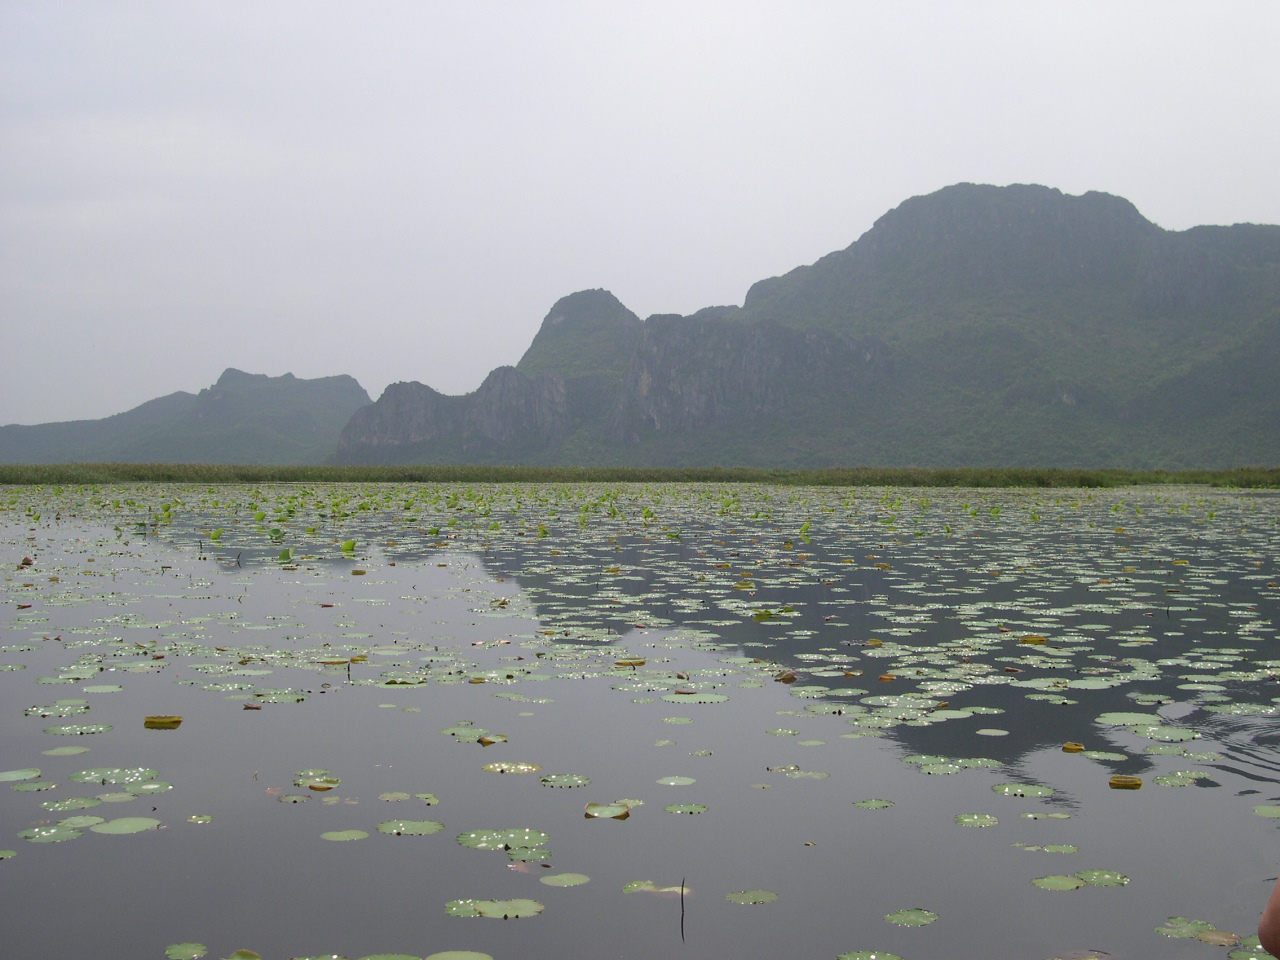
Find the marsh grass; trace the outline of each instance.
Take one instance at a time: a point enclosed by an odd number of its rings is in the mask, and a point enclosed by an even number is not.
[[[1250,488],[1280,488],[1280,467],[1247,467],[1228,470],[1143,471],[1118,469],[1002,468],[885,468],[857,467],[814,470],[782,470],[735,467],[685,468],[508,466],[494,465],[287,466],[202,464],[74,463],[66,464],[0,465],[0,484],[27,485],[145,482],[239,483],[244,482],[420,482],[567,483],[580,482],[713,483],[751,483],[816,486],[1009,487],[1045,488],[1068,487],[1100,488],[1160,484],[1201,484],[1219,487]]]

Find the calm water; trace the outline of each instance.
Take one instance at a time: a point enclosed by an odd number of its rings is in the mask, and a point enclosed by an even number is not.
[[[1229,949],[1154,931],[1179,916],[1248,937],[1280,865],[1278,804],[1277,497],[1191,488],[1094,492],[859,490],[691,486],[133,487],[0,490],[5,629],[0,647],[0,771],[15,771],[0,792],[0,867],[0,956],[20,958],[164,958],[167,945],[198,941],[216,958],[242,947],[275,958],[479,951],[494,958],[825,958],[869,950],[906,957],[1065,958],[1092,950],[1133,960],[1227,956]],[[160,826],[124,836],[63,828],[63,842],[31,842],[19,834],[73,817],[152,817]],[[547,833],[540,852],[469,849],[460,834],[508,828]],[[537,900],[543,912],[518,919],[450,916],[451,901]],[[1032,879],[1112,871],[1128,883],[1053,891]],[[432,835],[394,836],[375,829],[390,820],[443,822]],[[144,771],[119,784],[69,779],[93,769]],[[898,926],[884,917],[917,907],[938,917],[924,926]],[[629,805],[626,820],[585,817],[586,803]],[[323,770],[341,783],[315,792],[299,772]],[[145,716],[181,715],[178,730],[145,729]],[[1140,791],[1109,789],[1113,773],[1142,777]],[[589,778],[585,787],[544,786],[554,773]],[[528,774],[485,771],[501,761],[539,765]],[[569,872],[590,880],[561,888],[540,881]],[[777,899],[746,905],[725,898],[752,890]],[[70,725],[110,725],[99,732],[45,732]],[[982,828],[956,822],[969,813],[996,819]],[[350,829],[369,836],[342,842],[321,835]],[[668,813],[667,805],[705,805],[703,813]],[[1005,796],[1004,783],[1048,796]],[[505,736],[483,747],[467,731]]]

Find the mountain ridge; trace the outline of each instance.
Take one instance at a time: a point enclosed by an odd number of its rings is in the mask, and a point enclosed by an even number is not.
[[[750,287],[741,306],[710,307],[687,316],[655,315],[641,321],[606,290],[583,291],[563,298],[548,313],[524,358],[502,376],[504,401],[488,382],[453,405],[457,419],[437,418],[428,431],[400,432],[381,400],[355,415],[339,440],[338,462],[458,462],[819,467],[838,465],[1212,467],[1280,461],[1280,355],[1280,226],[1246,224],[1168,231],[1149,221],[1126,199],[1095,191],[1075,196],[1044,186],[958,184],[902,202],[844,249]],[[510,429],[529,402],[541,405],[539,426],[514,443]],[[377,452],[364,441],[364,425],[378,422]]]

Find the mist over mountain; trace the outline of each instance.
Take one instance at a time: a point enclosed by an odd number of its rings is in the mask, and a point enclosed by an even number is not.
[[[126,412],[102,419],[0,427],[0,463],[117,462],[191,462],[257,464],[301,464],[322,462],[333,454],[340,431],[357,409],[372,402],[367,393],[352,377],[344,375],[314,379],[299,379],[290,374],[277,377],[246,373],[229,367],[214,385],[195,394],[178,392],[149,401]]]
[[[476,463],[821,466],[825,465],[1219,467],[1280,461],[1280,226],[1239,225],[1167,231],[1147,221],[1128,200],[1095,191],[1074,197],[1044,186],[959,184],[901,203],[846,249],[750,287],[742,306],[709,307],[690,316],[654,315],[642,321],[604,289],[578,292],[556,302],[520,363],[495,369],[471,395],[445,396],[420,383],[393,383],[376,403],[356,411],[342,431],[336,460],[346,463]]]

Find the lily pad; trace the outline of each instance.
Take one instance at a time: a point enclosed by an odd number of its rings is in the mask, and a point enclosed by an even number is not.
[[[198,960],[207,954],[207,946],[199,943],[189,942],[169,945],[165,950],[165,956],[170,960]]]
[[[1252,812],[1257,815],[1268,818],[1280,818],[1280,806],[1276,805],[1256,805],[1252,807]]]
[[[88,752],[91,748],[82,746],[65,746],[42,751],[42,755],[53,756],[67,756],[76,755]]]
[[[731,902],[741,904],[758,904],[776,901],[779,897],[776,893],[765,890],[752,890],[726,894],[726,899]]]
[[[1053,796],[1056,791],[1052,788],[1035,784],[1005,783],[993,785],[991,789],[998,794],[1006,796],[1040,798]]]
[[[98,824],[89,828],[94,832],[103,834],[120,835],[133,834],[156,829],[161,825],[161,821],[147,817],[124,817]]]
[[[704,805],[698,804],[675,804],[664,807],[665,812],[680,814],[699,814],[707,812],[708,808]]]
[[[446,906],[446,912],[453,916],[480,916],[498,919],[514,919],[532,916],[542,913],[545,908],[540,902],[529,899],[515,899],[511,900],[460,900],[450,901]]]
[[[1079,871],[1076,875],[1086,883],[1092,886],[1126,886],[1130,881],[1128,877],[1115,871],[1097,870]]]
[[[37,768],[25,768],[0,772],[0,782],[11,782],[36,779],[41,776],[41,770]]]
[[[492,956],[487,954],[473,951],[445,951],[432,954],[425,958],[425,960],[495,960]]]
[[[486,850],[508,850],[516,848],[534,848],[542,846],[550,839],[549,835],[540,831],[528,829],[508,829],[506,830],[480,830],[460,834],[456,839],[459,844],[473,849]]]
[[[1165,936],[1175,938],[1195,938],[1202,932],[1217,929],[1214,925],[1208,922],[1181,917],[1170,917],[1163,926],[1156,927],[1154,931]]]
[[[110,731],[113,727],[109,724],[66,724],[47,727],[43,729],[46,734],[70,736],[71,735],[91,735]]]
[[[927,925],[936,921],[940,917],[936,913],[920,908],[913,908],[894,912],[885,915],[884,919],[888,922],[896,925],[912,927],[918,927]]]
[[[377,825],[376,830],[380,833],[394,835],[427,835],[437,833],[444,829],[444,824],[436,821],[391,820],[383,822]]]
[[[1086,881],[1077,876],[1059,875],[1052,875],[1033,879],[1031,883],[1043,889],[1050,890],[1071,890],[1078,889],[1086,885]]]
[[[0,850],[0,860],[4,860],[9,859],[16,856],[17,852],[13,850]]]
[[[580,885],[589,882],[590,878],[586,875],[578,873],[562,873],[545,876],[539,878],[540,882],[546,885],[558,887],[568,887]]]
[[[69,779],[76,782],[108,784],[112,785],[121,784],[134,784],[152,781],[158,773],[156,769],[146,768],[113,768],[105,767],[81,771],[69,775]]]
[[[619,803],[611,804],[587,803],[585,809],[585,817],[590,818],[609,818],[621,820],[628,818],[631,809],[628,805]]]
[[[74,816],[58,821],[58,826],[73,829],[82,829],[89,828],[97,824],[105,822],[105,818],[87,815]]]
[[[662,785],[679,786],[690,785],[696,782],[695,778],[680,776],[668,776],[659,779],[655,782]]]
[[[354,829],[326,832],[321,834],[322,839],[338,842],[357,840],[366,838],[370,835],[365,831]]]
[[[398,802],[410,799],[410,793],[399,791],[381,793],[378,799],[390,802]]]
[[[483,765],[485,771],[503,774],[523,774],[536,772],[542,769],[540,765],[532,763],[505,761],[499,761]]]
[[[64,812],[79,809],[86,809],[100,805],[103,801],[97,798],[72,797],[54,801],[46,801],[41,804],[42,808],[52,812]]]
[[[58,826],[39,826],[18,832],[18,836],[30,842],[41,843],[52,843],[76,839],[82,836],[82,831],[73,828]]]
[[[589,778],[580,775],[568,774],[554,774],[544,776],[539,780],[544,786],[558,788],[574,788],[586,786],[591,782]]]
[[[895,802],[881,799],[868,799],[854,802],[853,806],[864,809],[886,809],[893,806]]]
[[[895,954],[882,951],[855,951],[838,955],[835,960],[903,960],[903,958]]]
[[[955,816],[956,824],[972,827],[982,828],[996,825],[998,822],[998,818],[992,815],[980,814],[963,814]]]

